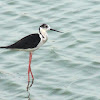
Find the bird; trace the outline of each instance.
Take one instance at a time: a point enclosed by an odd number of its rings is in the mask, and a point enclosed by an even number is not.
[[[48,39],[48,36],[47,31],[49,30],[58,32],[63,33],[63,32],[55,30],[56,29],[49,28],[51,27],[47,24],[43,24],[39,26],[39,32],[37,33],[35,33],[28,35],[14,43],[10,45],[6,46],[4,46],[0,47],[1,48],[9,49],[13,50],[17,50],[28,51],[29,53],[29,58],[28,73],[28,79],[27,92],[28,90],[32,85],[34,82],[34,78],[33,74],[31,70],[31,66],[32,54],[35,50],[39,49]],[[30,73],[32,78],[32,82],[30,85]]]

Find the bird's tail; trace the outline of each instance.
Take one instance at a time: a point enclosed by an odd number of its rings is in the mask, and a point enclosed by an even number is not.
[[[6,47],[0,47],[1,48],[8,48]]]

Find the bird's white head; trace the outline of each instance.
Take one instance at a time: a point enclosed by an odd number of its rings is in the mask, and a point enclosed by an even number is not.
[[[39,28],[39,31],[44,31],[45,32],[49,30],[50,30],[50,26],[46,24],[42,24]]]
[[[63,32],[55,30],[56,29],[51,29],[49,25],[45,24],[42,24],[39,28],[39,32],[42,33],[40,32],[45,32],[49,30],[55,31],[58,32],[63,33]]]

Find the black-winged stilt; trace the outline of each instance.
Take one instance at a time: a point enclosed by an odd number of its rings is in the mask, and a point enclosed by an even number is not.
[[[21,39],[15,43],[11,45],[7,46],[1,47],[0,48],[12,49],[17,50],[29,51],[29,60],[28,75],[28,80],[27,91],[28,89],[28,88],[32,86],[34,79],[31,69],[31,62],[32,56],[32,52],[36,50],[45,43],[48,39],[47,31],[50,30],[58,32],[61,32],[54,29],[51,29],[49,25],[45,24],[42,24],[39,28],[39,33],[31,34]],[[30,79],[29,74],[31,73],[32,81],[31,85],[29,87]],[[63,33],[62,31],[61,33]]]

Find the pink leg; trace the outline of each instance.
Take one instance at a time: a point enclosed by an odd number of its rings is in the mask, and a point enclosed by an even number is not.
[[[33,83],[34,79],[31,69],[31,65],[32,53],[30,51],[29,57],[29,61],[28,74],[28,80],[27,91],[28,91],[30,79],[29,74],[30,72],[32,77],[32,82],[30,86],[31,87]]]
[[[32,82],[30,86],[31,87],[34,81],[34,78],[31,70],[31,66],[30,67],[30,71],[32,78]],[[32,54],[31,52],[30,55],[30,66],[31,64]]]
[[[30,51],[30,61],[29,65],[31,74],[33,81],[34,79],[31,69],[31,65],[30,67],[31,64],[32,54]]]

